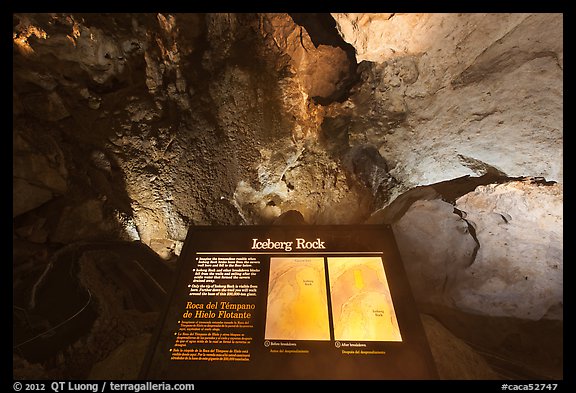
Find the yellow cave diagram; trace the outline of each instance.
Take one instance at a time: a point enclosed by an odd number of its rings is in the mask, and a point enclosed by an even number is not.
[[[270,268],[267,313],[265,332],[265,339],[292,340],[330,340],[330,332],[324,264],[324,258],[315,258],[270,258]]]
[[[400,330],[381,257],[328,257],[327,260],[334,339],[340,341],[402,341]],[[327,291],[323,256],[309,258],[271,258],[265,335],[265,339],[290,340],[331,340]]]
[[[382,261],[380,257],[328,257],[328,267],[335,340],[346,341],[402,341],[400,331]]]

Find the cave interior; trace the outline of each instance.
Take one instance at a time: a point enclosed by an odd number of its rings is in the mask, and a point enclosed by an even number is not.
[[[392,226],[441,380],[521,379],[558,380],[563,378],[563,14],[548,13],[14,13],[13,18],[13,378],[18,379],[135,379],[171,284],[188,227],[202,225],[341,225],[384,224]]]

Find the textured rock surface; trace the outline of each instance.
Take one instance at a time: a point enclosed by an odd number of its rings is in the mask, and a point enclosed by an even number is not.
[[[358,60],[371,61],[363,77],[366,81],[359,91],[353,113],[368,109],[369,121],[362,121],[360,137],[370,139],[379,147],[382,154],[394,164],[393,174],[399,181],[412,186],[433,183],[465,175],[481,175],[492,167],[510,176],[542,176],[548,180],[563,181],[562,159],[563,103],[563,19],[561,14],[439,14],[333,14],[343,37],[356,48]]]
[[[513,182],[505,184],[482,186],[457,200],[456,207],[465,213],[465,218],[474,228],[480,247],[474,261],[460,278],[461,287],[454,295],[455,305],[460,309],[500,316],[511,316],[524,319],[563,319],[563,188],[558,185],[546,185],[535,182]]]
[[[153,335],[144,333],[137,336],[127,339],[122,345],[117,348],[105,359],[95,364],[89,374],[89,379],[100,380],[138,380],[141,365],[149,346],[150,340]]]
[[[415,298],[420,302],[446,304],[453,306],[453,292],[463,284],[461,278],[464,271],[475,261],[477,244],[469,231],[468,223],[454,213],[454,206],[439,199],[415,201],[398,222],[393,225],[393,229],[402,258],[408,275]]]
[[[281,52],[289,56],[291,71],[296,75],[305,94],[318,101],[326,103],[342,95],[341,88],[350,83],[353,78],[349,71],[355,68],[355,60],[353,65],[346,53],[341,47],[315,43],[304,26],[297,25],[291,16],[284,14],[264,14],[261,20],[264,31],[272,36],[275,44]],[[304,14],[296,14],[296,20],[304,19]]]
[[[26,267],[27,274],[14,282],[14,307],[19,312],[14,314],[14,341],[19,357],[14,369],[15,378],[26,378],[31,373],[40,379],[83,379],[88,377],[108,379],[114,378],[135,379],[146,349],[146,345],[152,333],[172,279],[172,270],[150,249],[138,242],[106,242],[92,243],[85,242],[71,244],[48,254],[32,250],[39,266],[43,259],[48,259],[49,269]],[[22,269],[21,260],[17,260],[16,271]],[[27,367],[23,357],[32,363]],[[131,357],[133,362],[126,362],[126,357]],[[36,288],[30,292],[29,287]]]
[[[455,206],[438,199],[414,201],[399,221],[393,224],[394,233],[416,298],[419,302],[454,307],[465,311],[495,316],[503,316],[534,320],[563,318],[563,202],[562,187],[556,184],[548,185],[528,180],[494,185],[480,186],[458,199]]]

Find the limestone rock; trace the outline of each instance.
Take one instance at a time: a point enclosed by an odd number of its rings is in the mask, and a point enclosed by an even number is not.
[[[43,378],[60,379],[112,378],[135,379],[160,311],[165,303],[166,293],[173,278],[173,271],[155,253],[138,242],[121,242],[95,243],[81,242],[66,246],[51,255],[49,268],[44,267],[35,275],[38,281],[34,305],[27,308],[19,307],[14,319],[15,340],[21,343],[17,352],[30,363],[15,360],[15,375],[32,376],[31,372],[45,371]],[[24,306],[30,296],[30,283],[21,282],[13,288],[18,305]],[[28,343],[24,340],[54,327],[51,332]]]
[[[391,172],[396,179],[410,187],[434,183],[466,175],[480,176],[488,166],[510,176],[540,176],[553,181],[562,181],[563,117],[563,20],[561,14],[441,14],[413,14],[333,14],[343,38],[356,47],[358,59],[375,63],[362,68],[362,77],[365,82],[351,98],[349,108],[344,112],[363,117],[351,121],[354,138],[375,144],[392,165]]]
[[[471,235],[466,221],[456,214],[452,205],[439,199],[415,200],[402,217],[392,226],[400,253],[415,297],[418,302],[454,306],[452,298],[453,292],[459,289],[461,284],[461,276],[465,270],[474,260],[477,244]]]
[[[466,220],[474,226],[480,246],[474,262],[461,277],[461,288],[454,296],[455,304],[462,309],[502,316],[512,316],[525,319],[538,320],[542,318],[563,319],[563,186],[556,184],[540,184],[538,180],[483,186],[457,200],[456,207],[466,213]]]
[[[353,147],[345,153],[342,159],[342,163],[348,178],[353,182],[355,182],[366,189],[374,198],[374,204],[379,207],[387,203],[390,194],[390,190],[396,185],[394,179],[390,177],[387,163],[374,146],[368,144]]]
[[[458,199],[455,206],[437,199],[414,201],[400,219],[392,225],[394,232],[416,300],[424,304],[436,304],[485,315],[513,317],[530,320],[549,319],[562,319],[563,299],[562,186],[541,184],[536,181],[527,180],[482,186]]]
[[[372,193],[363,194],[364,190],[351,184],[342,165],[333,161],[325,152],[314,146],[310,146],[299,150],[295,149],[289,154],[262,149],[263,162],[259,167],[259,187],[253,187],[245,182],[239,182],[234,194],[234,203],[247,223],[271,223],[284,211],[293,210],[299,211],[308,223],[315,224],[360,223],[366,217],[373,201]]]
[[[161,258],[165,260],[169,260],[175,257],[176,241],[169,239],[150,239],[150,248],[156,252]]]
[[[420,308],[421,316],[425,314],[441,323],[443,327],[459,339],[463,341],[486,360],[494,371],[500,375],[500,379],[531,380],[561,380],[563,376],[563,354],[565,346],[563,342],[564,333],[563,322],[558,320],[544,319],[534,321],[510,317],[497,317],[466,312],[452,308],[432,306]]]
[[[48,234],[48,230],[45,225],[47,219],[43,217],[35,217],[32,215],[28,215],[24,221],[26,221],[20,225],[16,227],[14,232],[20,237],[34,243],[43,243],[47,240]]]
[[[345,79],[349,78],[350,66],[348,55],[341,48],[328,45],[314,45],[307,31],[302,27],[298,25],[287,14],[262,14],[263,28],[272,35],[274,42],[279,49],[290,57],[292,69],[301,82],[304,92],[311,98],[329,99],[339,95],[341,85],[346,83]]]

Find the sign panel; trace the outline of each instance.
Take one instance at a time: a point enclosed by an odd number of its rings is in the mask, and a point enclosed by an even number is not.
[[[437,373],[397,248],[391,227],[383,225],[360,226],[253,226],[191,227],[178,262],[178,271],[169,303],[159,325],[141,372],[143,379],[188,380],[299,379],[437,379]]]

